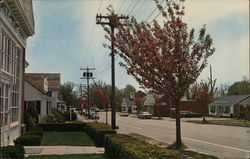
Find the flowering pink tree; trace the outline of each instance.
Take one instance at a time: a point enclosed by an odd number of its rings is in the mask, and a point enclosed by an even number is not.
[[[114,41],[116,52],[123,60],[121,64],[127,71],[127,73],[133,75],[140,85],[157,93],[163,94],[165,96],[169,96],[174,100],[176,111],[176,148],[179,149],[181,144],[180,110],[179,106],[180,100],[191,84],[194,83],[201,72],[207,65],[207,58],[213,54],[215,50],[212,46],[212,39],[208,33],[207,35],[205,25],[200,29],[197,41],[194,38],[194,29],[188,30],[187,24],[183,22],[182,18],[184,15],[184,7],[180,8],[180,6],[174,3],[169,4],[167,10],[164,10],[162,6],[156,1],[158,7],[166,21],[164,21],[162,25],[155,20],[152,26],[146,22],[138,23],[135,18],[126,21],[125,25],[118,25],[118,32],[113,35],[110,31],[108,27],[104,27],[104,29],[108,35],[105,36],[111,41],[110,35]],[[111,9],[112,14],[114,14]]]

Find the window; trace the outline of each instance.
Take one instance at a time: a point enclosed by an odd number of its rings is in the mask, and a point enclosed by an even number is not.
[[[0,93],[0,111],[1,109],[0,113],[1,123],[0,122],[1,127],[3,126],[7,126],[8,122],[9,112],[9,84],[3,83],[5,82],[0,82],[0,88],[1,86]]]
[[[51,108],[52,102],[51,101],[47,101],[46,104],[46,114],[50,114],[51,112]]]
[[[24,108],[27,109],[29,107],[34,107],[38,114],[40,115],[41,113],[41,101],[24,101]]]
[[[210,112],[213,113],[215,112],[215,106],[210,106]]]
[[[230,111],[230,106],[225,106],[225,110],[224,113],[229,113]]]

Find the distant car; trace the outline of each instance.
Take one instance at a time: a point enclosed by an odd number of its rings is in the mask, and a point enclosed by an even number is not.
[[[92,119],[99,119],[100,118],[98,113],[92,113],[90,117]]]
[[[121,112],[120,115],[121,117],[125,117],[129,116],[128,112]]]
[[[138,119],[151,119],[152,118],[152,114],[151,114],[148,112],[142,112],[137,115]]]
[[[202,114],[194,112],[188,111],[180,111],[180,116],[183,117],[190,117],[188,118],[195,117],[202,117]]]

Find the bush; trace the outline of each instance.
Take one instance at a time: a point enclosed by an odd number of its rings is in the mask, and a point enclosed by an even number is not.
[[[38,114],[36,110],[33,106],[28,106],[25,111],[24,114],[24,121],[26,125],[26,130],[28,130],[32,128],[37,126],[38,122]]]
[[[41,145],[41,136],[37,135],[23,135],[19,137],[15,140],[14,141],[15,145],[26,146],[37,146]]]
[[[84,131],[85,129],[86,124],[84,123],[43,123],[39,124],[39,127],[43,128],[44,131],[55,131],[64,132],[79,131]]]
[[[62,115],[66,121],[68,120],[69,122],[70,118],[70,112],[64,112]],[[74,112],[71,113],[72,117],[72,120],[77,120],[77,114]]]
[[[96,122],[92,122],[90,123],[86,123],[86,130],[85,130],[88,135],[95,141],[97,147],[98,146],[104,146],[104,136],[107,134],[116,134],[117,132],[115,130],[111,129],[111,127],[110,126],[103,123]]]
[[[25,152],[23,147],[21,146],[8,146],[4,147],[1,147],[0,150],[1,158],[8,159],[24,159],[24,156]]]
[[[137,159],[147,159],[151,158],[158,159],[179,159],[181,158],[178,154],[174,152],[149,143],[144,139],[133,137],[129,135],[118,134],[114,135],[112,134],[108,134],[110,135],[105,135],[105,153],[106,153],[108,157],[113,158],[126,159],[130,158]]]

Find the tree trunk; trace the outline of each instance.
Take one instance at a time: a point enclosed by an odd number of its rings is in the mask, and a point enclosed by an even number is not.
[[[178,151],[181,147],[181,142],[182,144],[181,137],[181,132],[180,117],[180,107],[179,109],[180,105],[180,100],[175,99],[176,114],[176,148]]]
[[[203,118],[202,122],[205,123],[206,121],[205,117],[206,111],[206,107],[204,107],[208,105],[207,104],[203,104]]]

